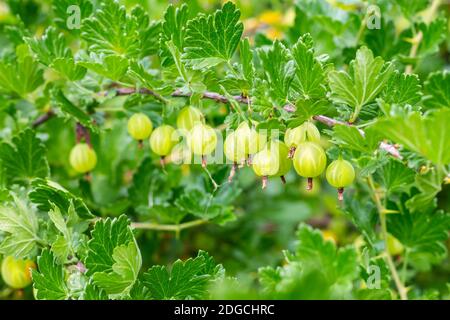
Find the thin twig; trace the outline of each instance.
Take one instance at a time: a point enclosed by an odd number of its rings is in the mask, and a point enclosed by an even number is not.
[[[43,124],[52,118],[55,114],[53,110],[49,110],[44,114],[40,116],[32,123],[32,127],[35,128],[36,128]]]
[[[213,92],[204,92],[202,96],[205,99],[209,99],[214,100],[217,102],[224,103],[228,103],[229,99],[223,95]],[[189,92],[182,92],[181,90],[177,89],[170,95],[173,97],[189,97],[193,94]],[[238,95],[240,96],[233,96],[233,100],[234,99],[240,103],[243,103],[248,104],[248,99],[249,98]]]
[[[180,224],[162,224],[143,222],[135,222],[131,224],[132,228],[139,229],[153,230],[164,231],[170,231],[178,233],[180,231],[185,229],[194,227],[207,223],[208,221],[203,219],[199,219],[197,220],[196,220]]]

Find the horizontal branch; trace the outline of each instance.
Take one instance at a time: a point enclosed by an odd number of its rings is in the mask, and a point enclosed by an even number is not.
[[[166,104],[168,102],[167,99],[162,96],[156,92],[152,90],[145,88],[141,88],[138,90],[134,89],[136,88],[123,87],[119,87],[121,88],[116,88],[116,94],[119,96],[128,95],[136,93],[144,94],[153,96],[154,97],[158,100]]]
[[[222,103],[228,103],[229,99],[223,95],[213,92],[204,92],[202,96],[205,99],[209,99]],[[189,92],[186,93],[181,91],[182,90],[177,89],[170,95],[173,97],[189,97],[193,94]],[[241,103],[247,104],[249,100],[248,99],[247,97],[239,96],[233,96],[233,99]]]

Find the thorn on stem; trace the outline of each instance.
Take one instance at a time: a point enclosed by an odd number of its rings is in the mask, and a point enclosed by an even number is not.
[[[141,150],[143,149],[143,140],[138,140],[138,149]]]
[[[286,184],[286,179],[284,175],[280,176],[280,178],[282,182],[282,184],[286,185],[284,184]]]
[[[160,159],[160,164],[163,169],[165,168],[165,156],[161,156]]]

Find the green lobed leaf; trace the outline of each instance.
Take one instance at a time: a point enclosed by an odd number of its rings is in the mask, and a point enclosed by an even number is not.
[[[185,47],[183,57],[195,69],[201,69],[214,66],[225,61],[229,63],[240,41],[243,30],[243,24],[239,20],[240,16],[240,12],[232,2],[227,2],[221,9],[210,15],[200,15],[196,18],[188,22],[184,42]]]
[[[371,130],[367,130],[363,136],[359,129],[353,126],[343,125],[337,125],[333,127],[333,142],[337,144],[341,147],[346,148],[364,153],[372,153],[378,148],[379,142],[379,134]]]
[[[324,97],[326,91],[324,83],[327,81],[321,64],[315,57],[311,42],[311,36],[308,34],[299,39],[292,49],[291,52],[296,65],[295,77],[292,86],[294,90],[298,92],[303,99],[319,99]]]
[[[446,17],[442,15],[432,20],[428,25],[423,22],[418,25],[417,29],[421,31],[423,35],[418,50],[418,54],[423,57],[439,52],[439,45],[446,39],[446,35],[448,32],[448,25]]]
[[[83,295],[79,299],[86,300],[108,300],[108,296],[104,290],[99,288],[92,283],[91,282],[86,285]]]
[[[374,125],[375,129],[383,136],[397,143],[401,144],[406,148],[423,156],[437,165],[444,165],[450,163],[450,140],[447,127],[450,122],[450,109],[440,109],[423,116],[419,112],[414,112],[405,117],[398,116],[380,120]]]
[[[446,108],[450,108],[450,72],[446,71],[437,72],[430,74],[424,86],[425,95],[424,98],[424,104],[427,108],[434,109],[446,107]]]
[[[49,27],[40,39],[27,37],[25,40],[29,47],[34,52],[41,63],[56,70],[63,76],[72,81],[80,80],[86,75],[86,69],[78,64],[74,59],[71,51],[66,42],[64,34],[59,32],[53,27]]]
[[[389,161],[384,165],[380,167],[377,171],[382,181],[382,183],[388,193],[399,192],[408,192],[414,183],[415,179],[415,172],[411,169],[406,166],[401,162],[393,158],[389,158]]]
[[[40,300],[64,300],[69,298],[69,290],[66,284],[64,270],[62,266],[58,264],[52,253],[48,249],[44,249],[37,260],[38,270],[32,270],[33,287],[37,290],[36,298]]]
[[[287,264],[276,269],[270,268],[266,268],[260,269],[260,275],[265,291],[269,296],[284,299],[337,299],[350,298],[353,287],[352,281],[358,276],[358,267],[356,251],[350,247],[337,249],[335,245],[330,241],[325,241],[319,230],[314,230],[309,226],[302,224],[298,228],[297,237],[298,241],[294,253],[286,252],[286,256]]]
[[[295,68],[295,64],[290,55],[289,51],[280,41],[276,40],[270,48],[262,48],[257,51],[263,67],[270,92],[270,95],[275,102],[282,106],[287,102],[290,87],[295,75],[296,70]]]
[[[354,109],[354,113],[350,121],[354,122],[360,111],[364,106],[373,101],[380,93],[388,81],[393,71],[393,65],[389,63],[385,63],[381,57],[374,58],[373,53],[366,47],[362,47],[357,51],[355,60],[350,63],[349,71],[331,71],[328,75],[329,84],[332,93],[331,97],[335,103],[348,105]]]
[[[345,212],[350,218],[354,224],[358,229],[364,236],[370,246],[374,246],[377,240],[377,236],[375,230],[376,223],[378,222],[378,215],[374,204],[366,199],[356,199],[353,197],[344,197],[345,203]]]
[[[188,6],[185,4],[177,8],[171,4],[167,7],[161,27],[162,31],[160,35],[160,50],[161,62],[164,67],[171,66],[174,62],[172,55],[167,46],[170,41],[176,48],[177,48],[179,52],[183,52],[184,43],[186,32],[186,27],[188,19]]]
[[[33,190],[28,195],[31,202],[37,205],[40,210],[45,211],[49,211],[52,207],[51,202],[57,206],[64,212],[69,212],[72,202],[75,211],[78,216],[83,219],[90,219],[94,217],[91,212],[82,199],[75,196],[67,190],[54,181],[42,179],[35,179],[32,183]]]
[[[127,14],[125,7],[121,5],[116,1],[112,0],[106,0],[101,2],[101,8],[96,11],[93,16],[84,20],[81,29],[82,38],[89,44],[89,49],[92,51],[109,55],[113,54],[122,55],[130,57],[134,57],[139,56],[141,47],[139,36],[140,27],[137,22],[137,18]]]
[[[26,43],[28,44],[31,50],[35,53],[37,57],[40,62],[47,66],[51,65],[55,59],[60,58],[71,58],[73,57],[72,53],[67,45],[65,38],[63,33],[58,32],[55,27],[50,27],[46,29],[44,35],[40,39],[34,38],[25,38]]]
[[[420,193],[416,194],[406,202],[406,205],[410,211],[415,212],[420,211],[427,207],[436,208],[436,200],[435,198],[442,188],[443,176],[442,171],[431,168],[427,173],[423,174],[417,174],[415,178],[415,185]]]
[[[6,175],[11,183],[29,183],[33,178],[40,177],[46,177],[49,173],[49,169],[46,157],[46,149],[41,140],[36,137],[34,130],[30,129],[25,129],[17,135],[13,137],[11,143],[3,142],[0,146],[0,158]]]
[[[402,74],[396,70],[393,75],[389,80],[382,94],[384,101],[390,104],[395,104],[403,106],[408,104],[413,106],[421,101],[422,95],[420,81],[417,75],[413,74]]]
[[[398,5],[403,13],[407,18],[411,18],[412,17],[417,13],[427,8],[428,4],[429,4],[429,0],[417,0],[413,1],[405,0],[395,0],[394,2]]]
[[[124,77],[128,70],[129,66],[129,61],[125,57],[117,55],[110,55],[106,56],[102,55],[91,54],[88,60],[81,61],[79,64],[89,70],[114,81],[120,81]]]
[[[127,244],[119,245],[114,248],[112,256],[114,263],[112,266],[112,272],[97,272],[93,274],[94,284],[105,291],[111,298],[116,296],[120,297],[128,294],[136,281],[142,264],[142,258],[138,247],[136,241],[131,241]]]
[[[151,21],[146,11],[141,6],[137,6],[132,9],[131,13],[131,17],[135,18],[138,29],[138,33],[140,44],[140,56],[144,57],[155,54],[159,51],[159,37],[161,30],[161,23],[157,21]]]
[[[122,215],[118,218],[109,218],[102,220],[96,222],[91,234],[91,239],[88,243],[88,254],[86,260],[87,274],[92,275],[99,272],[102,273],[109,273],[114,272],[114,265],[119,254],[123,252],[123,248],[115,256],[114,253],[115,249],[120,246],[127,245],[132,242],[134,243],[134,237],[131,229],[129,225],[130,222],[125,215]]]
[[[221,265],[216,265],[214,261],[206,252],[200,251],[196,258],[191,258],[185,261],[177,260],[172,266],[170,270],[164,266],[153,266],[145,273],[143,283],[149,289],[153,299],[201,299],[207,297],[207,287],[211,281],[223,276],[223,269]]]
[[[52,91],[52,95],[57,105],[64,113],[73,118],[84,126],[89,128],[96,131],[96,126],[93,125],[91,117],[83,110],[68,99],[60,89],[56,89]]]
[[[36,255],[38,250],[38,241],[41,241],[39,235],[39,226],[37,217],[35,211],[25,202],[17,197],[16,195],[12,194],[13,198],[13,201],[9,203],[5,202],[0,205],[0,231],[4,232],[5,236],[0,244],[0,253],[4,255],[11,255],[20,258],[32,257]]]
[[[8,92],[12,92],[24,98],[29,93],[35,91],[44,82],[43,75],[43,70],[39,68],[39,64],[30,56],[26,56],[22,59],[18,59],[13,63],[0,60],[0,90],[3,89]]]
[[[75,211],[75,210],[72,200],[71,202],[68,211],[63,214],[58,206],[52,202],[50,202],[52,207],[50,211],[48,211],[48,215],[53,224],[60,233],[56,236],[56,240],[51,245],[52,252],[54,253],[59,262],[64,263],[73,259],[77,254],[78,250],[85,244],[81,243],[86,240],[86,236],[82,233],[88,229],[89,221],[80,220]]]
[[[253,51],[250,46],[249,38],[245,38],[241,41],[240,46],[240,58],[242,70],[242,74],[247,82],[247,83],[251,89],[253,82],[253,81],[256,75],[256,72],[255,67],[253,61]]]
[[[388,216],[388,231],[400,241],[407,249],[412,256],[424,254],[441,260],[447,253],[445,242],[448,238],[448,231],[450,228],[450,214],[439,211],[435,212],[431,210],[422,208],[423,209],[415,213],[405,211],[401,214],[392,215]]]
[[[151,294],[148,288],[144,286],[144,284],[139,280],[137,280],[134,285],[132,289],[130,290],[129,295],[126,299],[135,300],[151,300],[152,298]]]

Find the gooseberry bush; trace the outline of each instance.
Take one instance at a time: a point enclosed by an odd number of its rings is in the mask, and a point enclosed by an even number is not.
[[[450,267],[447,253],[449,244],[450,95],[448,7],[441,0],[315,1],[238,1],[234,2],[194,1],[167,6],[166,1],[12,0],[0,4],[0,248],[1,266],[0,297],[7,299],[370,299],[448,299]]]

